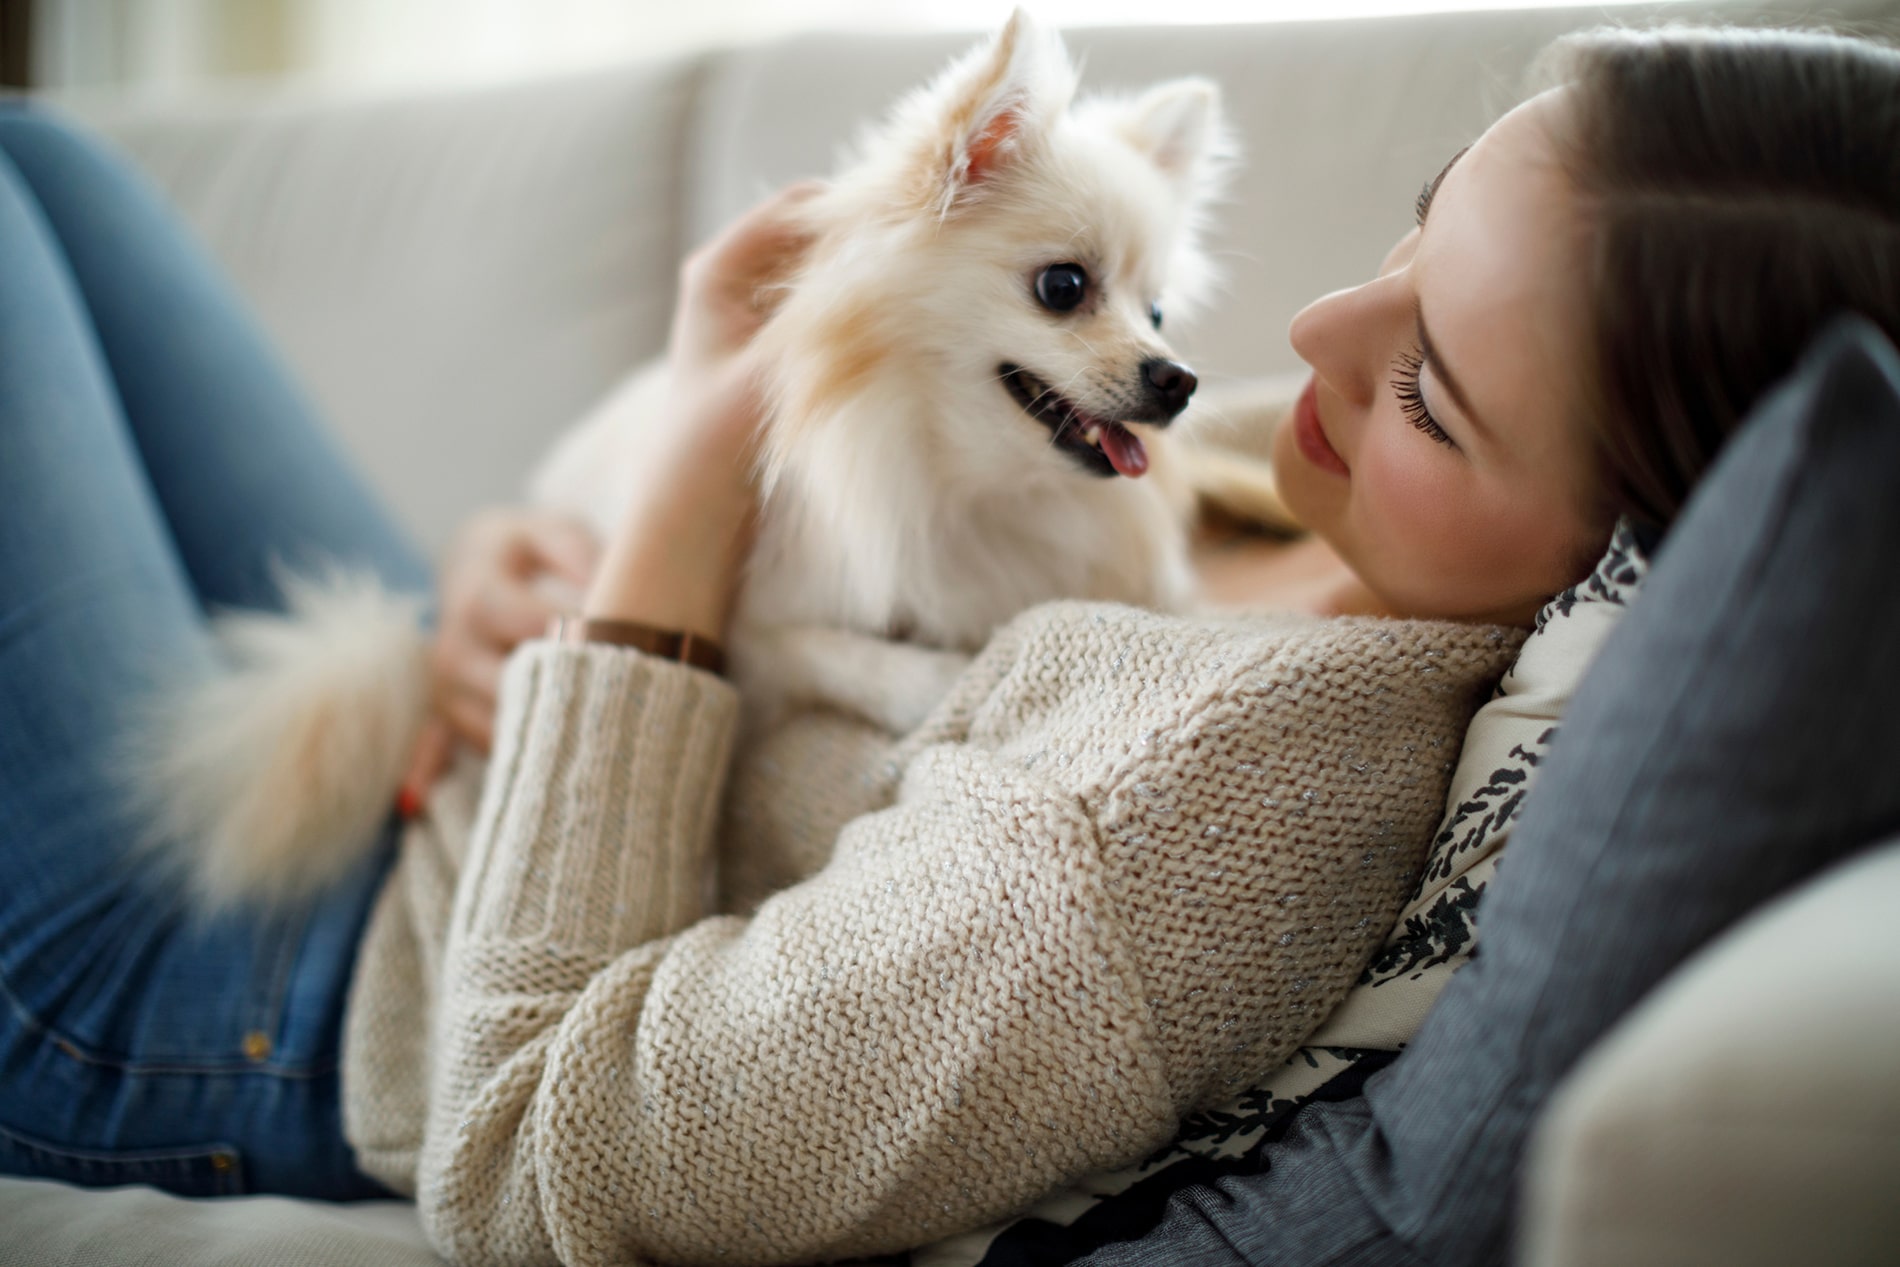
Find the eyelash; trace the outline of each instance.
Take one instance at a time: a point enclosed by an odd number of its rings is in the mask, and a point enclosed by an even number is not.
[[[1424,362],[1422,352],[1415,350],[1400,352],[1394,362],[1391,386],[1398,400],[1403,414],[1411,425],[1437,442],[1452,447],[1457,447],[1451,437],[1433,417],[1423,398],[1420,386],[1420,375]]]
[[[1424,224],[1438,188],[1451,169],[1471,149],[1469,144],[1452,156],[1443,169],[1434,177],[1424,184],[1415,202],[1415,217],[1418,227],[1422,228]]]

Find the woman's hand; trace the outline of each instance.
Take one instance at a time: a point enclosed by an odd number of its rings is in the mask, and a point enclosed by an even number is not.
[[[624,473],[631,493],[627,511],[582,607],[589,617],[629,620],[721,639],[756,507],[754,483],[757,434],[762,415],[761,383],[751,341],[773,308],[773,285],[796,267],[813,235],[797,211],[821,186],[809,183],[790,187],[750,212],[685,261],[669,348],[669,424],[642,457],[641,469]]]
[[[762,414],[757,368],[749,354],[753,337],[771,311],[771,284],[794,268],[811,240],[795,209],[822,187],[808,182],[790,187],[746,215],[685,261],[669,347],[670,423],[636,469],[622,474],[629,483],[628,509],[605,555],[583,524],[541,511],[490,511],[473,518],[454,542],[442,571],[438,632],[430,656],[432,712],[398,799],[404,813],[416,812],[459,739],[486,753],[492,742],[496,699],[503,662],[518,643],[542,634],[551,616],[578,610],[591,617],[631,620],[719,639],[756,506],[753,485],[756,434]],[[571,586],[581,602],[562,602],[549,592],[549,580]]]
[[[583,522],[554,512],[525,508],[497,508],[477,513],[459,531],[443,560],[438,587],[438,624],[429,655],[431,714],[404,781],[400,803],[410,813],[424,802],[428,788],[446,766],[457,739],[486,754],[492,743],[497,691],[503,662],[519,643],[544,633],[551,616],[577,611],[581,594],[592,581],[599,562],[600,544]]]
[[[760,413],[760,381],[748,350],[771,309],[771,284],[795,267],[812,237],[795,212],[820,184],[797,184],[759,206],[685,261],[667,356],[671,417],[635,471],[627,471],[629,509],[605,553],[582,523],[540,511],[487,511],[466,523],[443,564],[439,624],[428,662],[433,711],[396,803],[408,814],[422,805],[458,739],[486,753],[494,738],[494,711],[504,660],[522,641],[542,635],[551,616],[570,612],[633,621],[719,638],[754,512],[752,463]]]

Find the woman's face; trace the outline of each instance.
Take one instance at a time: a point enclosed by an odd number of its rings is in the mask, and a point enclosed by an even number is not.
[[[1582,411],[1587,339],[1583,226],[1549,134],[1564,99],[1560,89],[1533,99],[1502,119],[1449,166],[1421,200],[1421,225],[1398,243],[1374,280],[1311,303],[1291,324],[1291,345],[1315,372],[1302,401],[1275,435],[1274,465],[1283,496],[1298,517],[1326,540],[1395,614],[1526,623],[1549,596],[1580,579],[1608,526],[1589,521],[1590,469]]]

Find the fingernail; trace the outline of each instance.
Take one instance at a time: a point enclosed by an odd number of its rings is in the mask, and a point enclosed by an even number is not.
[[[419,816],[424,806],[423,798],[413,787],[405,785],[398,792],[395,805],[396,813],[405,820],[411,820]]]

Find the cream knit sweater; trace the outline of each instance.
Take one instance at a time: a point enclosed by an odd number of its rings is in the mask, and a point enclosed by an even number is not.
[[[345,1126],[367,1170],[417,1197],[433,1241],[466,1264],[811,1261],[910,1247],[1008,1214],[1073,1176],[1126,1164],[1171,1136],[1179,1117],[1282,1061],[1343,997],[1404,901],[1435,825],[1464,724],[1518,645],[1510,631],[1434,623],[1158,617],[1124,607],[1060,603],[1029,611],[998,636],[921,731],[896,742],[840,714],[809,714],[741,756],[726,788],[736,700],[720,679],[619,648],[525,644],[507,664],[492,763],[447,781],[409,835],[365,935],[346,1024]]]

